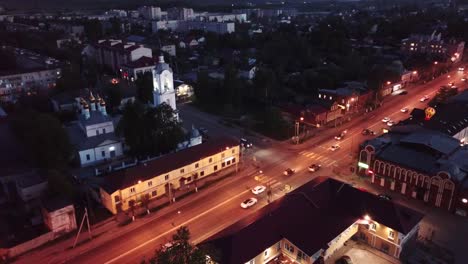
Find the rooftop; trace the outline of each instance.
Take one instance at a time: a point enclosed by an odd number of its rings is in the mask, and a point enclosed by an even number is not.
[[[73,204],[67,199],[62,197],[53,197],[55,198],[50,198],[42,201],[42,205],[44,209],[45,209],[49,212],[53,212],[60,209]]]
[[[121,139],[113,133],[108,133],[102,134],[96,135],[98,136],[87,137],[84,131],[80,128],[78,123],[74,123],[66,128],[70,139],[71,144],[79,151],[94,148],[101,145],[107,145],[111,143],[121,141]]]
[[[327,244],[358,220],[362,219],[365,215],[369,215],[373,220],[406,235],[422,220],[423,215],[410,209],[379,198],[373,194],[356,189],[345,183],[325,177],[318,177],[290,193],[235,223],[204,241],[202,244],[209,244],[220,250],[222,259],[217,260],[221,263],[246,263],[267,248],[284,238],[289,240],[302,251],[310,256],[327,247]]]
[[[233,147],[239,145],[239,141],[232,138],[219,138],[217,139],[213,139],[208,142],[185,149],[174,153],[168,154],[156,159],[137,166],[122,170],[113,172],[105,176],[104,183],[101,187],[108,193],[111,194],[120,189],[124,189],[134,185],[139,181],[144,181],[160,175],[165,174],[202,159],[205,157],[213,155],[222,151],[229,147]]]

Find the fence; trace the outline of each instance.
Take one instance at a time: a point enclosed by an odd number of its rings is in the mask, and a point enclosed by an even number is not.
[[[36,248],[46,243],[55,239],[57,235],[53,232],[49,232],[40,236],[25,242],[9,249],[8,252],[8,256],[9,258],[13,258],[22,254],[28,251]]]

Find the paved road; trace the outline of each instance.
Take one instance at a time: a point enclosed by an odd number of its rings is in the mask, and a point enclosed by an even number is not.
[[[361,135],[362,128],[370,128],[379,132],[385,125],[380,120],[386,115],[397,121],[407,116],[399,111],[403,107],[425,107],[418,99],[426,94],[433,95],[440,86],[461,78],[452,72],[451,78],[442,77],[426,85],[410,88],[408,95],[389,97],[382,107],[350,122],[339,128],[327,130],[304,144],[295,146],[283,144],[274,144],[270,147],[260,149],[256,147],[252,150],[264,173],[259,175],[256,169],[251,166],[249,160],[245,160],[244,169],[236,175],[172,205],[126,226],[102,234],[91,242],[85,243],[74,249],[70,249],[70,240],[66,240],[54,246],[44,248],[31,252],[18,259],[18,263],[138,263],[144,258],[153,255],[156,248],[165,243],[180,225],[187,225],[192,233],[193,242],[197,243],[268,203],[265,194],[258,196],[259,203],[250,209],[241,209],[239,205],[244,200],[254,195],[249,190],[257,184],[272,185],[274,199],[285,195],[285,184],[289,185],[294,189],[318,175],[331,176],[333,168],[348,167],[353,158],[349,155],[365,137]],[[236,129],[222,129],[217,122],[198,114],[191,112],[193,120],[202,120],[204,126],[210,130],[218,130],[222,133],[236,133]],[[337,142],[332,138],[342,129],[348,129],[348,135],[339,142],[341,149],[333,152],[328,148]],[[321,163],[324,168],[318,172],[311,175],[306,168],[312,163]],[[297,169],[297,173],[291,176],[283,176],[282,171],[288,167]],[[253,177],[258,175],[258,181]]]

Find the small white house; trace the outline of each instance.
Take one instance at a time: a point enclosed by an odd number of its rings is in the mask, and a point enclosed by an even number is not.
[[[51,231],[55,233],[69,233],[77,228],[77,223],[76,219],[75,210],[73,204],[66,200],[60,198],[54,198],[43,201],[42,208],[42,214],[44,223],[48,228]]]

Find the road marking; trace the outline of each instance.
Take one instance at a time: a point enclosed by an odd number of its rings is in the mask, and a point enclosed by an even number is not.
[[[193,221],[209,213],[214,210],[239,197],[251,191],[249,189],[238,194],[210,209],[184,222],[161,234],[143,243],[116,257],[115,257],[108,261],[103,264],[109,264],[114,262],[145,246],[154,241],[175,231],[181,226],[184,226]]]
[[[304,150],[300,152],[298,153],[302,155],[303,155],[309,151]]]

